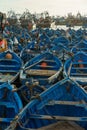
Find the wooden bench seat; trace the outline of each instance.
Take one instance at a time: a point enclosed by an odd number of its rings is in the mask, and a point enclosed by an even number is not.
[[[29,75],[36,75],[47,76],[51,76],[57,73],[57,71],[53,70],[36,70],[38,69],[34,70],[36,69],[33,69],[29,70],[24,71]]]
[[[77,117],[63,116],[57,116],[51,115],[53,116],[47,115],[40,115],[36,114],[32,114],[31,113],[30,118],[35,118],[33,119],[37,118],[35,119],[41,119],[52,120],[56,120],[69,121],[87,121],[87,117]]]
[[[74,76],[87,76],[87,73],[72,73],[69,75]]]

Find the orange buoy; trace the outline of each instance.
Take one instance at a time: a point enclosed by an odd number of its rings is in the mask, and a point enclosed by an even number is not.
[[[78,60],[79,64],[80,62],[79,66],[80,68],[84,68],[84,65],[80,63],[84,61],[80,60]]]
[[[42,69],[43,68],[47,67],[47,63],[46,62],[42,62],[41,65]]]
[[[5,57],[7,59],[12,59],[12,54],[8,53],[7,53]]]

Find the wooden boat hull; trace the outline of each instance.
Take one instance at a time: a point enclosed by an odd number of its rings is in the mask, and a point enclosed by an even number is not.
[[[22,50],[20,54],[20,56],[24,63],[25,63],[30,60],[37,55],[41,53],[41,52],[40,48],[38,44],[35,44],[35,41],[33,41],[30,43],[23,49]]]
[[[14,52],[10,51],[5,51],[7,52],[0,53],[0,83],[4,83],[5,82],[10,81],[11,83],[15,81],[19,74],[21,66],[22,66],[22,61],[21,60]],[[8,53],[11,57],[11,59],[6,57],[7,55]]]
[[[45,53],[43,54],[42,54],[34,58],[30,61],[25,64],[25,66],[23,70],[21,70],[20,75],[20,79],[23,86],[23,87],[20,88],[20,92],[22,99],[23,97],[24,102],[29,102],[32,98],[33,97],[37,96],[39,94],[48,88],[49,88],[50,85],[58,81],[59,79],[60,81],[60,76],[59,76],[62,70],[62,65],[59,59],[51,54],[49,53]]]
[[[52,54],[48,52],[44,52],[46,53],[43,53],[30,60],[30,61],[26,63],[24,67],[20,72],[20,79],[23,85],[24,83],[25,85],[25,82],[30,80],[30,78],[37,79],[37,80],[40,79],[48,79],[50,83],[51,82],[56,80],[54,79],[57,79],[59,75],[62,70],[62,64],[60,60],[55,56]]]
[[[1,110],[0,115],[0,129],[5,130],[6,127],[10,125],[10,123],[13,119],[15,116],[16,115],[20,112],[23,107],[22,103],[20,98],[16,92],[12,92],[13,87],[9,82],[5,82],[7,83],[2,83],[4,84],[0,85],[0,112]]]
[[[64,69],[64,76],[68,76],[72,79],[78,82],[83,85],[84,84],[86,84],[87,82],[87,55],[83,52],[79,52],[65,62]]]
[[[87,130],[87,95],[86,91],[84,91],[81,87],[71,80],[69,79],[65,79],[61,81],[52,86],[44,92],[38,96],[35,100],[31,101],[18,115],[14,120],[12,124],[5,130],[10,130],[10,128],[12,128],[11,130],[14,130],[14,127],[16,130],[31,129],[31,130],[43,127],[57,122],[60,121],[72,121],[77,123],[78,125],[86,130]]]

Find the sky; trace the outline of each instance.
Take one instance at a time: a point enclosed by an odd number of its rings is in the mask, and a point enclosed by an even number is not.
[[[87,15],[87,0],[0,0],[0,11],[6,13],[11,10],[15,11],[17,13],[22,13],[27,9],[28,9],[30,13],[41,13],[45,11],[48,11],[50,15],[52,15],[57,16],[55,15],[64,16],[68,14],[69,13],[73,13],[71,14],[75,15],[79,12],[83,15]]]

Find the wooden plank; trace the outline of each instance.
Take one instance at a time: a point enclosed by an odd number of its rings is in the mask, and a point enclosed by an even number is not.
[[[57,104],[62,105],[73,105],[78,106],[87,107],[87,103],[86,103],[82,101],[83,102],[79,101],[51,101],[47,104],[45,105],[53,105]]]
[[[0,70],[0,73],[16,73],[14,74],[18,73],[18,70]]]
[[[69,121],[83,121],[81,122],[87,121],[87,117],[76,117],[62,116],[57,116],[51,115],[53,116],[47,115],[42,115],[32,114],[28,117],[31,118],[32,118],[36,119],[34,118],[39,119],[52,120],[56,120]]]
[[[17,67],[17,65],[11,65],[5,64],[7,65],[3,64],[5,65],[0,65],[0,67],[6,67],[4,68],[13,67]]]
[[[19,61],[14,59],[0,59],[0,62],[5,62],[3,61],[8,62],[14,62],[19,64]]]
[[[7,75],[1,74],[0,77],[0,82],[5,82],[9,80],[9,81],[13,80],[15,76],[8,74]]]
[[[51,70],[39,70],[35,69],[37,70],[33,69],[31,70],[26,70],[25,72],[29,75],[36,75],[47,76],[51,76],[57,73],[59,71]]]
[[[81,73],[72,73],[69,75],[73,76],[71,75],[76,76],[87,76],[87,73],[83,73],[79,72]]]
[[[46,62],[56,62],[53,60],[43,60]]]
[[[72,67],[72,69],[83,70],[85,69],[86,71],[87,67],[82,67],[84,68],[78,67]]]
[[[72,62],[72,65],[77,65],[82,64],[85,65],[83,64],[87,65],[87,62]]]
[[[79,107],[85,107],[83,108],[87,109],[87,104],[84,100],[78,101],[57,101],[53,100],[51,101],[50,101],[42,106],[42,107],[47,106],[51,106],[49,107],[56,105],[67,105]],[[37,106],[38,110],[43,108]]]
[[[10,123],[13,119],[14,118],[0,118],[0,122],[5,122],[8,123],[6,122]]]

